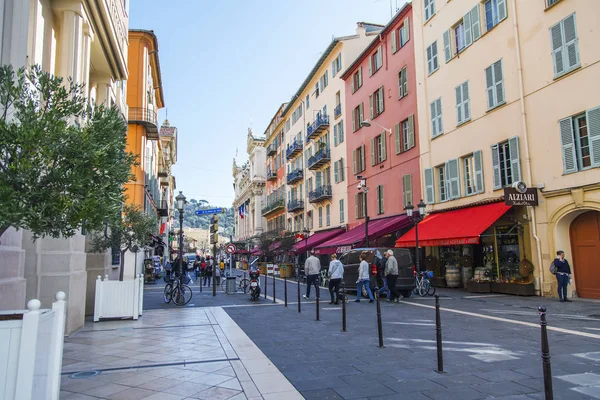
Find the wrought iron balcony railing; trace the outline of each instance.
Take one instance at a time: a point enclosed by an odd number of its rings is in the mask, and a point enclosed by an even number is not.
[[[289,145],[288,146],[286,150],[286,158],[289,159],[302,151],[303,147],[303,144],[301,140],[295,140],[294,142]]]
[[[299,211],[304,209],[304,201],[302,200],[292,200],[288,202],[287,206],[287,210],[288,212],[292,212]]]
[[[160,139],[157,121],[157,115],[155,110],[150,108],[130,107],[128,113],[128,122],[134,124],[139,124],[145,127],[146,131],[146,135],[148,140],[158,140]]]
[[[309,169],[313,170],[318,168],[327,163],[330,162],[331,158],[330,149],[323,147],[318,152],[308,159],[307,165]]]
[[[271,143],[267,148],[267,156],[271,156],[276,154],[277,152],[277,148],[274,143]]]
[[[273,171],[267,169],[266,178],[269,181],[278,179],[277,178],[277,173]]]
[[[329,116],[325,114],[318,113],[316,118],[312,125],[307,128],[307,133],[306,142],[309,143],[310,139],[318,135],[328,128],[330,123],[329,120]]]
[[[287,182],[288,184],[292,184],[302,180],[303,178],[303,170],[301,169],[295,169],[287,175]]]
[[[308,193],[310,194],[309,195],[309,201],[312,203],[321,201],[332,198],[332,189],[331,185],[323,185]]]
[[[342,111],[342,107],[340,102],[334,109],[334,118],[337,118],[341,115]]]
[[[285,208],[285,203],[284,199],[279,199],[275,201],[273,201],[270,205],[269,203],[266,207],[262,208],[262,215],[265,216],[269,214],[279,210]]]

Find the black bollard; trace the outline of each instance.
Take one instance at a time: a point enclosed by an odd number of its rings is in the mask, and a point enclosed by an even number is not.
[[[297,273],[297,296],[298,302],[297,300],[298,308],[298,313],[301,313],[301,299],[300,280],[299,268],[298,266]]]
[[[381,316],[381,312],[379,294],[378,295],[379,290],[377,286],[376,285],[375,292],[376,303],[377,315],[377,319],[378,337],[379,343],[378,348],[383,348],[384,347],[383,342],[382,321]]]
[[[320,309],[319,303],[320,293],[320,289],[319,285],[317,285],[316,290],[316,321],[320,321],[320,313],[319,315]]]
[[[274,268],[273,270],[272,284],[273,288],[273,303],[276,303],[276,282],[274,272]]]
[[[546,307],[542,306],[538,306],[538,310],[540,314],[541,336],[541,346],[542,354],[543,372],[544,384],[545,400],[553,400],[553,392],[550,357],[549,346],[547,331],[546,311]]]
[[[440,313],[439,294],[435,294],[435,299],[436,321],[436,336],[437,354],[438,368],[437,373],[444,373],[443,366],[442,342],[442,333]]]
[[[268,287],[267,285],[268,271],[268,267],[266,270],[264,281],[265,290],[264,291],[264,297],[266,300],[267,296],[267,291]]]
[[[287,309],[288,305],[287,290],[287,272],[286,275],[284,277],[284,298],[285,306]]]
[[[346,323],[346,298],[345,285],[345,281],[342,280],[342,332],[347,332]]]

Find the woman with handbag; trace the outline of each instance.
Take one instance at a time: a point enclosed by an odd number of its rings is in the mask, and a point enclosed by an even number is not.
[[[564,251],[560,250],[556,253],[557,256],[553,262],[551,266],[551,272],[555,274],[557,278],[558,284],[558,293],[560,302],[572,302],[567,297],[567,288],[570,281],[571,275],[571,270],[570,266],[568,262],[564,256]]]

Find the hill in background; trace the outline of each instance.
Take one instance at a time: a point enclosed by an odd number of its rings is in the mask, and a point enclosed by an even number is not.
[[[186,203],[184,210],[184,227],[208,229],[212,215],[196,215],[195,211],[199,209],[208,208],[226,208],[226,213],[219,214],[219,227],[224,229],[224,235],[229,236],[234,234],[234,228],[235,224],[233,207],[210,206],[205,202],[192,199]],[[176,212],[176,225],[178,225],[178,213]]]

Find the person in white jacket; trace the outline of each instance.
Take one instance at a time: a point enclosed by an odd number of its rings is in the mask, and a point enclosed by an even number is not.
[[[360,259],[361,260],[358,271],[357,290],[357,298],[354,302],[359,302],[362,294],[362,288],[365,287],[370,299],[368,303],[373,303],[374,299],[370,286],[369,264],[366,260],[366,254],[361,252]]]
[[[328,272],[329,282],[329,290],[331,298],[330,304],[339,304],[339,290],[341,282],[344,272],[344,267],[342,263],[338,260],[336,254],[332,254]]]

